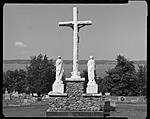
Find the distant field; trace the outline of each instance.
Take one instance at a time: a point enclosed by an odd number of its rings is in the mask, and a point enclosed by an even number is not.
[[[99,76],[103,78],[106,74],[106,71],[109,71],[107,70],[112,68],[115,67],[115,64],[109,64],[111,63],[107,64],[97,64],[96,67],[97,76]],[[16,69],[24,69],[25,70],[27,65],[29,64],[23,64],[19,63],[21,64],[11,63],[9,64],[3,64],[3,71],[6,72],[8,70],[12,70],[12,71]],[[64,68],[66,77],[70,77],[71,75],[70,71],[71,73],[72,71],[72,64],[64,64]],[[86,64],[79,64],[79,71],[82,73],[83,70],[87,69],[87,68]],[[137,68],[137,64],[135,64],[136,69]]]

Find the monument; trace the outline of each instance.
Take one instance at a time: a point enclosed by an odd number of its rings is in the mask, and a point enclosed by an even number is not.
[[[64,26],[71,27],[73,30],[73,71],[70,73],[72,74],[70,78],[66,78],[65,81],[65,86],[66,90],[64,92],[63,88],[57,89],[55,90],[53,87],[53,91],[49,93],[48,94],[50,98],[49,99],[49,107],[46,113],[46,116],[58,117],[59,116],[63,117],[67,116],[71,117],[92,116],[105,116],[110,114],[107,111],[106,113],[102,111],[102,108],[104,103],[102,99],[101,100],[102,95],[97,93],[97,86],[94,79],[94,69],[91,70],[91,67],[95,66],[93,58],[92,61],[91,65],[89,65],[89,70],[90,68],[91,72],[89,72],[89,85],[86,93],[84,89],[85,78],[81,78],[80,73],[78,70],[79,50],[79,29],[87,25],[91,25],[93,23],[90,21],[78,21],[78,11],[76,7],[74,7],[73,10],[73,21],[63,22],[59,22],[59,26]],[[56,80],[54,84],[59,85],[57,84],[62,84],[61,80],[62,79],[57,77],[57,73],[60,71],[57,72],[56,70]],[[59,68],[59,70],[61,66],[62,66],[61,64]]]

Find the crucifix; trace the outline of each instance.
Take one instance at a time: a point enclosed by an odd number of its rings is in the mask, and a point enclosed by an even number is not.
[[[63,22],[59,22],[59,24],[58,22],[59,26],[64,26],[71,27],[73,30],[73,69],[72,76],[70,77],[76,78],[80,78],[80,72],[78,71],[78,67],[79,51],[79,29],[87,25],[91,25],[92,23],[92,21],[78,21],[78,12],[77,7],[74,7],[73,10],[73,21]]]

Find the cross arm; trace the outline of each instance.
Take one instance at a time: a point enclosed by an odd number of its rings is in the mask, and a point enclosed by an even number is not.
[[[87,25],[92,25],[92,21],[78,21],[78,25],[79,29]]]
[[[71,21],[67,21],[69,22],[59,22],[58,25],[61,26],[68,26],[72,28],[73,26],[73,22]]]
[[[92,25],[92,21],[88,20],[90,21],[78,21],[78,24],[81,25]]]

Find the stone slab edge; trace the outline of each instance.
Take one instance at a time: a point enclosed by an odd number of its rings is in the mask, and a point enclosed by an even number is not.
[[[81,95],[84,97],[104,97],[100,94],[94,93],[85,93]]]
[[[67,97],[68,96],[67,93],[58,93],[55,92],[47,94],[50,96],[48,97]]]
[[[46,116],[49,117],[63,117],[61,116],[66,117],[84,117],[88,116],[89,117],[99,117],[110,116],[110,113],[109,112],[97,111],[54,111],[56,112],[48,111],[47,109],[46,114]]]
[[[66,81],[71,81],[76,82],[85,81],[85,78],[66,78],[65,82]]]

